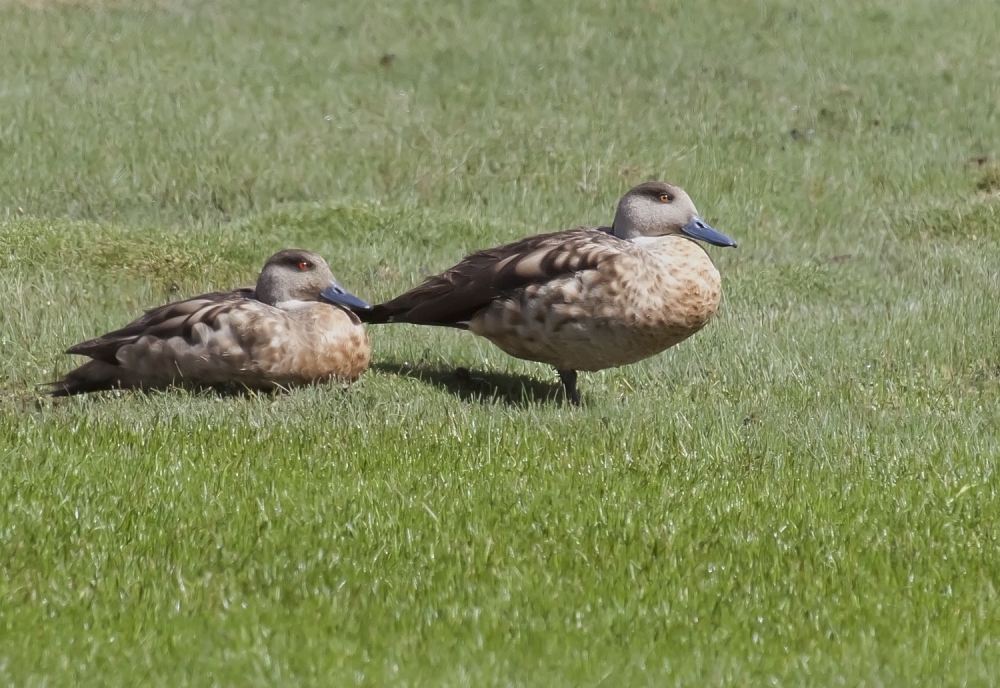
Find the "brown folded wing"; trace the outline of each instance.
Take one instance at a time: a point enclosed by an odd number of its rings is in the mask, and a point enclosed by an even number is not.
[[[213,329],[217,329],[217,319],[220,314],[250,300],[254,300],[254,290],[250,287],[227,292],[218,292],[202,295],[149,310],[142,316],[124,327],[99,337],[79,343],[66,350],[67,354],[79,354],[114,365],[119,365],[117,354],[121,348],[135,343],[141,338],[146,336],[166,340],[175,336],[191,342],[194,325],[201,322]]]
[[[609,252],[617,253],[621,240],[614,237],[609,228],[582,227],[561,232],[537,235],[506,245],[474,253],[441,274],[430,277],[414,289],[375,307],[371,312],[359,314],[364,321],[374,323],[397,322],[465,328],[472,317],[496,299],[505,297],[532,284],[543,283],[564,275],[595,268]]]

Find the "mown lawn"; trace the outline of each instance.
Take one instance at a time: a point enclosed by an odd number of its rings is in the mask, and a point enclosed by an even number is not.
[[[0,679],[12,685],[994,685],[1000,681],[1000,304],[1000,12],[994,0],[835,1],[457,2],[288,3],[271,0],[64,2],[0,0]],[[554,371],[510,357],[463,332],[373,326],[374,366],[358,385],[235,397],[209,393],[108,394],[52,402],[35,388],[73,366],[63,348],[132,319],[145,306],[251,281],[270,252],[289,245],[320,251],[349,290],[372,300],[389,297],[472,250],[536,232],[609,221],[619,195],[650,177],[684,185],[710,223],[741,242],[738,250],[711,250],[724,278],[724,304],[711,326],[675,349],[635,366],[581,376],[582,409],[562,404]]]

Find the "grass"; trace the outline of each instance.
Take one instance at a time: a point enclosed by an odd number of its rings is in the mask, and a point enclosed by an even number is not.
[[[879,2],[426,2],[362,3],[194,2],[8,2],[0,3],[0,577],[0,680],[15,685],[754,685],[994,685],[1000,678],[1000,549],[998,541],[1000,202],[996,193],[1000,49],[995,3]],[[34,389],[71,366],[64,347],[127,321],[147,305],[252,280],[270,251],[294,245],[322,252],[346,287],[368,299],[387,298],[474,249],[535,232],[609,220],[620,193],[646,178],[666,178],[687,187],[707,220],[742,243],[735,251],[712,251],[724,277],[724,306],[708,329],[669,352],[634,366],[582,376],[583,408],[560,404],[554,372],[509,357],[464,333],[373,327],[376,366],[357,385],[234,398],[209,393],[109,394],[52,403]]]

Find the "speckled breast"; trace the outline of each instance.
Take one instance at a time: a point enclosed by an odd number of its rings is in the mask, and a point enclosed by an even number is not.
[[[254,351],[256,364],[269,380],[282,385],[334,380],[353,381],[360,377],[370,363],[370,348],[367,334],[356,318],[339,308],[324,304],[315,304],[292,312],[284,326],[268,332]]]
[[[645,240],[602,261],[599,267],[528,288],[510,298],[496,301],[470,321],[470,330],[490,340],[515,357],[547,363],[564,370],[597,370],[629,364],[657,354],[704,328],[717,310],[721,295],[720,274],[702,247],[686,238],[673,236]]]

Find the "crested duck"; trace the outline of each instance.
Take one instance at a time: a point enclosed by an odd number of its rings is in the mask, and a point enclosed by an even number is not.
[[[509,244],[476,252],[403,294],[371,308],[355,311],[364,323],[406,323],[464,328],[489,340],[513,357],[545,363],[556,367],[570,401],[578,405],[577,371],[594,371],[633,363],[659,353],[694,334],[706,325],[717,310],[721,294],[721,276],[700,242],[722,247],[736,247],[736,242],[705,223],[685,190],[666,182],[648,182],[631,189],[621,198],[611,227],[584,227],[529,237]]]
[[[153,308],[123,328],[70,347],[66,353],[84,355],[92,359],[67,374],[63,379],[49,384],[51,396],[64,396],[108,389],[155,389],[177,384],[200,386],[230,386],[264,390],[331,380],[354,381],[366,370],[370,360],[369,339],[356,313],[371,307],[342,288],[321,256],[307,251],[289,248],[269,257],[254,287],[211,293]]]

